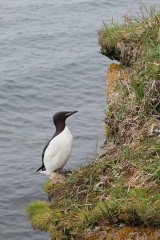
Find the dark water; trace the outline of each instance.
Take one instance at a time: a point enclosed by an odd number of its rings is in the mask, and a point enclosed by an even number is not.
[[[98,137],[100,146],[103,142],[103,122],[105,103],[105,73],[110,60],[100,54],[96,31],[102,26],[102,20],[109,24],[112,20],[112,15],[116,21],[122,22],[122,15],[129,12],[136,13],[138,9],[138,1],[116,1],[102,0],[98,1],[70,0],[34,0],[30,1],[24,0],[0,0],[0,26],[1,30],[0,39],[0,131],[0,154],[1,158],[0,177],[0,240],[19,240],[31,239],[35,240],[50,239],[48,234],[38,231],[33,231],[26,217],[25,206],[34,199],[46,200],[46,196],[42,191],[40,186],[47,178],[34,172],[41,165],[41,153],[46,142],[54,134],[54,127],[52,123],[52,114],[61,110],[78,110],[79,112],[68,119],[68,124],[74,136],[74,149],[66,168],[72,168],[85,163],[87,158],[92,157]],[[151,1],[143,1],[148,7]],[[151,2],[158,4],[158,0]]]

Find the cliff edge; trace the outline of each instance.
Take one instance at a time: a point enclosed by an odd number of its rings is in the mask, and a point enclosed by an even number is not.
[[[106,137],[101,154],[94,153],[93,160],[85,166],[69,173],[65,183],[52,184],[49,180],[43,187],[49,198],[49,203],[37,200],[31,203],[27,208],[28,216],[33,228],[50,232],[52,240],[60,239],[103,240],[101,239],[114,240],[139,240],[143,239],[148,240],[160,240],[160,89],[159,34],[160,12],[153,9],[148,10],[143,8],[141,17],[131,17],[125,16],[124,24],[120,25],[113,24],[110,26],[105,25],[99,32],[99,43],[101,47],[101,53],[108,57],[119,61],[121,63],[112,63],[109,67],[107,72],[106,81],[107,85],[106,90],[107,100],[105,116],[105,133]]]

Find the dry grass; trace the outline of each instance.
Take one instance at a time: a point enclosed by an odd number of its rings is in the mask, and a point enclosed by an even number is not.
[[[123,59],[119,76],[114,87],[114,91],[110,92],[106,112],[105,121],[107,129],[107,134],[101,155],[95,154],[91,162],[77,170],[69,173],[67,179],[66,183],[53,185],[48,181],[43,187],[49,197],[50,203],[36,201],[30,204],[27,209],[28,215],[33,228],[49,231],[52,239],[80,239],[88,233],[93,231],[98,228],[98,231],[107,231],[109,226],[116,227],[120,224],[140,226],[138,225],[153,227],[160,226],[160,135],[160,91],[158,41],[158,33],[159,13],[151,9],[147,16],[142,12],[142,19],[126,17],[124,25],[118,26],[104,27],[99,34],[102,51],[114,58],[119,60]],[[136,49],[136,55],[131,51],[125,50],[125,57],[122,53],[122,46],[116,50],[117,44],[131,46],[130,50]],[[131,59],[129,61],[130,68],[126,67],[127,59]],[[122,231],[116,236],[123,236]]]

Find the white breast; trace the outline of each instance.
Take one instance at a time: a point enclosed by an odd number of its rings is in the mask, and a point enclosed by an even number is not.
[[[44,157],[44,163],[46,170],[47,174],[49,174],[50,176],[51,173],[64,167],[64,166],[67,162],[70,156],[72,149],[73,143],[73,139],[72,135],[67,126],[66,126],[64,130],[61,133],[51,140],[45,152]]]

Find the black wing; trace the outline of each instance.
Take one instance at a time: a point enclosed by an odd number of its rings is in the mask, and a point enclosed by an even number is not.
[[[49,144],[51,140],[46,144],[46,145],[43,150],[42,155],[42,165],[39,169],[38,168],[36,172],[41,171],[39,170],[45,171],[46,169],[44,165],[44,155],[45,151]]]
[[[49,141],[44,148],[42,154],[42,166],[35,172],[38,172],[40,170],[45,171],[46,169],[44,165],[44,155],[47,148],[50,142],[54,137],[58,135],[56,132],[54,135]]]

